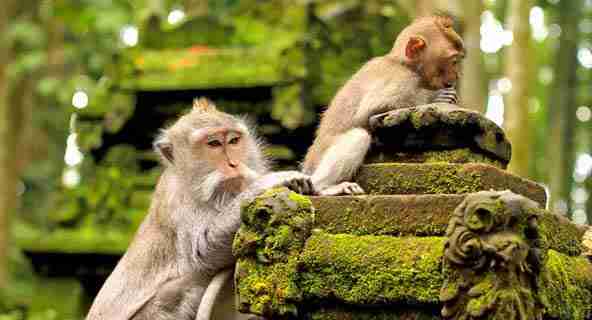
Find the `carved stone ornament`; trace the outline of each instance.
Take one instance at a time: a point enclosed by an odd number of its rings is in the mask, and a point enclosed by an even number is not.
[[[522,320],[541,319],[545,307],[539,298],[537,283],[543,261],[542,249],[538,231],[536,203],[524,197],[508,191],[485,191],[469,195],[456,209],[446,232],[448,239],[445,245],[444,263],[446,278],[440,294],[440,299],[443,304],[441,313],[444,318],[460,320],[471,319],[496,319],[503,320],[518,319]]]

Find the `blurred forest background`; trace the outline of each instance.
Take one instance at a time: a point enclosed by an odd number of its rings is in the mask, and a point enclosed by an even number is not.
[[[592,116],[592,0],[341,0],[19,0],[3,0],[0,15],[0,249],[0,319],[81,319],[94,295],[122,253],[146,211],[159,168],[150,146],[159,128],[187,109],[195,96],[208,96],[227,112],[249,114],[259,124],[259,132],[270,144],[267,153],[276,159],[276,168],[295,168],[312,141],[319,114],[343,82],[370,57],[388,53],[397,33],[416,16],[444,9],[456,16],[468,50],[460,91],[465,107],[479,110],[504,127],[513,145],[513,159],[509,170],[547,185],[551,196],[550,207],[579,223],[592,222],[592,129],[590,123]]]

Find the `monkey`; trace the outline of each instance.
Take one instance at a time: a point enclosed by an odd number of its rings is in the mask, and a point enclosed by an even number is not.
[[[457,99],[454,87],[459,77],[460,63],[466,54],[462,38],[452,29],[453,19],[447,16],[429,16],[416,19],[397,36],[391,51],[385,55],[373,58],[364,65],[341,88],[322,115],[315,139],[308,151],[302,165],[302,172],[310,175],[314,186],[320,195],[363,194],[364,190],[357,183],[349,182],[362,163],[371,145],[371,131],[370,118],[392,110],[435,102],[457,103]]]
[[[233,271],[232,269],[225,269],[216,274],[207,287],[200,304],[197,313],[195,320],[210,320],[212,316],[213,311],[217,298],[226,282],[232,279]]]
[[[231,247],[234,236],[240,224],[240,202],[251,200],[269,188],[284,186],[299,193],[311,193],[313,187],[309,176],[296,171],[269,172],[267,159],[262,154],[260,141],[244,119],[219,111],[212,102],[203,98],[195,101],[192,110],[162,132],[154,141],[154,149],[159,155],[164,168],[156,187],[147,216],[143,220],[128,249],[102,287],[92,305],[86,319],[91,320],[116,320],[174,319],[185,320],[194,319],[206,289],[215,275],[222,271],[233,267],[235,262]]]

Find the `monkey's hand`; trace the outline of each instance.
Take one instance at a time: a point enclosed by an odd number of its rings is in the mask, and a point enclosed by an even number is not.
[[[449,87],[447,88],[441,89],[439,90],[437,95],[434,99],[434,103],[441,103],[458,104],[458,97],[456,89],[453,87]]]
[[[312,181],[310,176],[297,171],[284,171],[280,172],[276,172],[266,175],[261,179],[265,180],[263,182],[264,188],[271,188],[275,187],[284,186],[295,192],[308,195],[316,194]]]

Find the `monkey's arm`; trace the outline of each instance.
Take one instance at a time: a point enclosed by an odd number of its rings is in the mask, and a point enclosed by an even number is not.
[[[386,80],[377,84],[363,96],[353,118],[354,127],[369,128],[369,120],[372,116],[396,109],[411,107],[410,102],[413,101],[413,93],[417,91],[415,88],[416,86],[412,83],[403,84],[396,80],[392,81]]]

